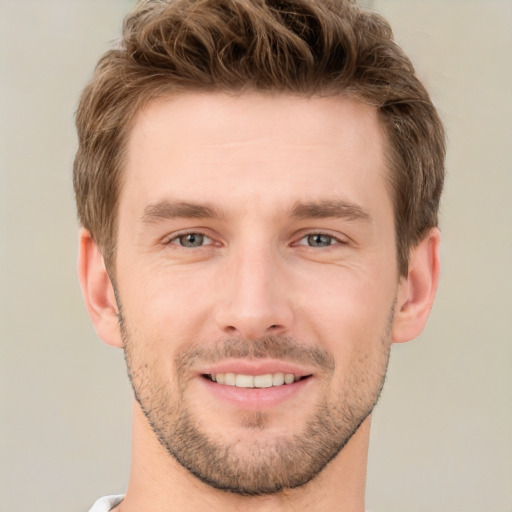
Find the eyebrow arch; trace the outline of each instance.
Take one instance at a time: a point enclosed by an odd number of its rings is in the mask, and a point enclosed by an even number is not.
[[[140,221],[145,224],[150,224],[155,223],[161,220],[166,220],[178,218],[199,219],[204,219],[208,218],[215,219],[223,218],[222,212],[218,209],[212,206],[186,202],[176,202],[164,200],[157,203],[148,205],[145,209]]]
[[[340,200],[334,200],[330,201],[315,202],[301,203],[296,203],[292,210],[292,216],[299,219],[318,218],[343,218],[347,220],[363,221],[371,224],[371,215],[364,209],[356,204]]]

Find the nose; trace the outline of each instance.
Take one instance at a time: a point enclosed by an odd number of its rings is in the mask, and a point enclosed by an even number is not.
[[[220,294],[220,299],[216,306],[216,319],[217,327],[225,334],[232,336],[238,336],[248,339],[255,339],[267,335],[283,334],[290,330],[293,320],[293,311],[289,283],[287,283],[286,274],[278,255],[260,248],[249,250],[240,251],[226,262],[227,269],[219,284]]]

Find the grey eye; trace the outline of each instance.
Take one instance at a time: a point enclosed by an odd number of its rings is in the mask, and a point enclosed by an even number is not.
[[[304,237],[305,243],[302,245],[307,245],[313,247],[326,247],[331,245],[335,243],[335,239],[331,236],[322,234],[311,234]]]
[[[204,235],[200,233],[189,233],[176,237],[172,242],[183,247],[189,248],[193,248],[202,246],[210,239]]]

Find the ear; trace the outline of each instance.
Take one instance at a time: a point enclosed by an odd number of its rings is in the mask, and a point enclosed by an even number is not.
[[[429,231],[425,237],[410,253],[408,273],[406,277],[401,278],[397,298],[397,303],[392,331],[392,340],[396,343],[409,341],[415,338],[423,331],[432,308],[438,285],[440,270],[440,232],[436,227]]]
[[[113,287],[108,274],[101,254],[89,231],[85,229],[81,229],[79,236],[78,267],[78,275],[86,307],[99,337],[107,344],[119,348],[123,345],[118,319],[118,310]]]

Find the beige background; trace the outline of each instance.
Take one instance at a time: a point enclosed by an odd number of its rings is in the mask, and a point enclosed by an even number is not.
[[[394,348],[389,376],[381,403],[375,413],[369,467],[367,503],[371,512],[512,512],[512,156],[512,2],[504,0],[377,0],[368,2],[390,19],[399,42],[406,48],[430,90],[447,127],[449,140],[448,175],[442,213],[444,267],[440,292],[429,325],[420,340]],[[76,226],[70,174],[75,142],[73,115],[78,95],[95,62],[119,32],[121,20],[131,0],[0,0],[0,499],[0,512],[57,512],[84,511],[101,495],[124,491],[129,461],[130,394],[121,353],[98,342],[82,305],[75,275]]]

